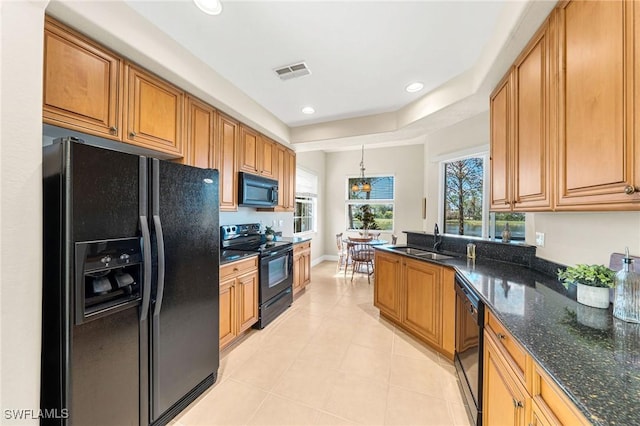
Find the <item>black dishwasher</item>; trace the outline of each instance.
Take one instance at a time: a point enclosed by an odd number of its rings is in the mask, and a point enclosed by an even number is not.
[[[467,404],[468,412],[474,425],[480,426],[482,422],[482,386],[483,364],[483,338],[484,304],[472,290],[462,277],[456,274],[456,324],[455,328],[456,344],[454,363],[462,392]]]

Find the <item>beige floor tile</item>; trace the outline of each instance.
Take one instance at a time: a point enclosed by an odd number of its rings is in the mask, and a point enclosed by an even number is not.
[[[387,353],[391,353],[393,344],[394,332],[393,334],[394,327],[386,323],[372,321],[363,322],[356,332],[352,341],[353,343]]]
[[[261,347],[254,355],[231,374],[230,378],[259,388],[267,391],[271,389],[279,378],[289,367],[293,363],[296,354],[290,355],[285,354],[282,350],[287,348],[282,346],[279,351],[266,351]]]
[[[319,358],[313,359],[300,359],[294,362],[288,370],[283,373],[270,392],[302,403],[315,408],[322,408],[329,394],[337,375],[337,371],[333,369],[336,365]]]
[[[448,403],[449,410],[452,417],[454,426],[473,426],[469,418],[467,411],[467,406],[465,405],[453,403]]]
[[[311,424],[318,415],[318,411],[312,408],[285,398],[270,394],[262,403],[251,419],[248,423],[250,425],[295,426]]]
[[[357,425],[357,423],[352,422],[346,419],[335,416],[325,412],[319,412],[318,416],[313,420],[310,426],[346,426]]]
[[[335,369],[337,369],[342,361],[350,344],[348,341],[338,341],[329,338],[325,339],[312,339],[302,350],[298,355],[298,359],[307,360],[313,360],[323,362],[327,365],[331,365]]]
[[[408,334],[397,328],[394,331],[393,353],[402,356],[421,359],[427,357],[432,359],[437,362],[439,356],[437,352],[414,338]]]
[[[412,425],[421,426],[448,426],[453,424],[453,419],[449,411],[447,404],[443,400],[393,386],[390,386],[384,425],[397,425],[408,426]]]
[[[439,363],[428,358],[421,359],[404,357],[397,355],[392,356],[389,384],[431,396],[445,399],[449,395],[444,391],[452,386],[457,384],[455,377],[439,365]]]
[[[337,378],[330,392],[330,396],[324,406],[324,410],[330,413],[349,420],[369,425],[381,424],[384,417],[386,406],[388,386],[379,381],[363,378],[353,374],[342,373]]]
[[[268,394],[256,387],[237,382],[233,379],[229,379],[219,385],[205,398],[200,401],[181,417],[177,420],[183,425],[190,426],[241,425],[245,425],[257,410],[262,403],[266,398]]]
[[[379,351],[366,347],[355,344],[351,344],[348,348],[346,353],[339,367],[340,371],[351,374],[356,374],[360,376],[383,382],[388,384],[389,378],[389,372],[391,359],[391,355],[389,351]]]

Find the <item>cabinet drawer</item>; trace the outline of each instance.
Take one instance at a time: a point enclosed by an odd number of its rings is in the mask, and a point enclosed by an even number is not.
[[[496,345],[505,356],[505,357],[517,374],[524,385],[526,382],[526,363],[527,355],[524,349],[520,346],[506,329],[492,313],[488,312],[486,324],[486,330],[496,343]]]
[[[566,395],[541,368],[536,364],[533,376],[533,399],[537,408],[552,424],[565,425],[586,425],[590,424],[579,411]]]
[[[255,256],[248,259],[238,261],[223,265],[220,268],[220,281],[245,273],[253,269],[257,269],[258,265],[258,258],[259,257]]]
[[[311,243],[312,242],[309,241],[305,242],[294,245],[293,250],[295,255],[302,253],[306,251],[310,250]]]

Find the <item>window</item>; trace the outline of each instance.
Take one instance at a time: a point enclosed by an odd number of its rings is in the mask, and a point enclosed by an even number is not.
[[[298,168],[296,170],[296,192],[294,218],[294,233],[317,232],[317,204],[318,178],[314,173]]]
[[[488,203],[484,195],[488,193],[488,171],[484,169],[487,162],[487,155],[478,155],[470,157],[443,162],[444,204],[444,233],[450,234],[489,238],[500,240],[508,222],[511,233],[511,240],[525,240],[525,213],[490,213],[488,209]]]
[[[352,186],[360,182],[360,178],[356,177],[347,179],[346,183],[347,187],[346,214],[347,223],[346,227],[348,230],[371,229],[389,231],[393,231],[394,227],[394,208],[395,180],[394,176],[377,176],[373,177],[368,177],[371,187],[371,192],[357,191],[351,191]]]

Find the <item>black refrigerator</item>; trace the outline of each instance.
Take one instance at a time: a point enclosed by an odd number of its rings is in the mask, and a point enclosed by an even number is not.
[[[73,138],[63,138],[43,148],[43,236],[43,320],[41,394],[42,424],[85,425],[134,425],[165,424],[216,381],[219,362],[219,241],[218,172],[86,145]]]

